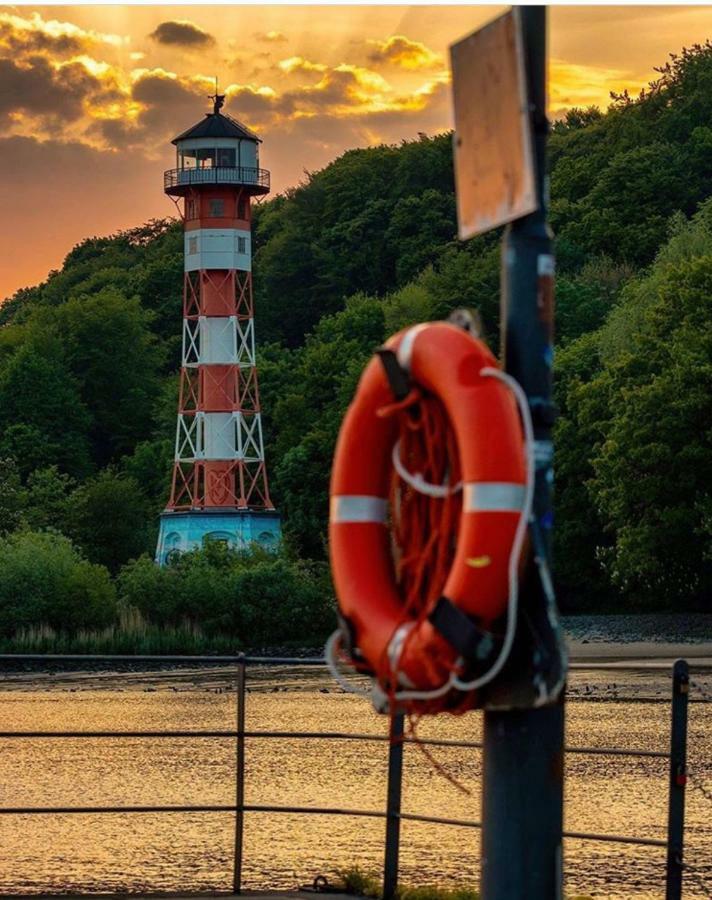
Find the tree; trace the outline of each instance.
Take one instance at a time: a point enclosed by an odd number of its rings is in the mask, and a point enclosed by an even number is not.
[[[69,369],[61,346],[51,332],[34,335],[15,352],[0,374],[0,455],[10,455],[15,459],[23,475],[42,465],[56,465],[65,472],[80,477],[90,472],[88,436],[89,416],[80,396],[78,383]]]
[[[84,483],[72,494],[70,511],[68,519],[68,532],[90,561],[103,564],[114,574],[124,563],[149,549],[155,534],[155,515],[135,479],[118,473],[112,469],[106,469]]]
[[[85,295],[68,301],[53,313],[52,322],[65,347],[67,360],[79,384],[82,398],[92,417],[91,434],[94,460],[101,466],[132,450],[151,428],[154,404],[159,391],[158,373],[161,367],[163,354],[150,329],[150,315],[143,310],[137,297],[127,297],[115,288],[106,288],[91,296]]]
[[[641,330],[633,336],[632,346],[609,363],[605,374],[612,396],[610,420],[593,460],[594,472],[592,488],[601,514],[615,541],[605,559],[612,577],[636,604],[668,607],[701,600],[709,590],[711,569],[712,445],[712,255],[671,267],[658,284],[657,292],[644,313]],[[603,374],[598,381],[606,389]]]
[[[19,469],[14,459],[10,458],[0,458],[0,536],[13,532],[20,525],[21,513],[24,501]]]
[[[20,629],[35,626],[49,626],[57,631],[73,633],[80,629],[96,629],[105,627],[113,622],[116,614],[115,592],[107,570],[101,566],[90,564],[80,556],[66,537],[56,534],[21,531],[0,540],[0,634],[9,638]]]
[[[34,470],[28,477],[24,494],[24,508],[22,516],[23,522],[29,530],[39,530],[50,529],[61,532],[68,531],[72,505],[72,494],[76,487],[76,482],[68,475],[59,471],[55,464],[46,468]]]

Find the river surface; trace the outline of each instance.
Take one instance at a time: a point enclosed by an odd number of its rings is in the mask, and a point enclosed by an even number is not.
[[[225,890],[231,888],[234,821],[230,812],[151,814],[14,815],[0,817],[0,893]],[[234,804],[235,798],[235,743],[225,738],[0,740],[0,807],[51,806]],[[145,674],[73,674],[0,676],[0,730],[217,730],[235,728],[234,673],[192,671]],[[247,738],[245,798],[247,804],[334,806],[380,810],[384,809],[387,744],[361,742]],[[382,863],[384,824],[382,820],[247,812],[245,818],[243,882],[245,888],[293,888],[354,864],[377,873]],[[571,831],[665,838],[668,763],[661,759],[568,754],[566,765],[566,828]],[[576,672],[572,676],[567,715],[567,745],[666,750],[669,738],[669,679],[660,673]],[[372,712],[365,700],[336,691],[327,676],[312,670],[250,670],[246,729],[385,733],[385,720]],[[656,900],[664,895],[664,849],[568,840],[565,845],[566,892],[619,900]],[[438,765],[470,793],[453,785],[415,745],[405,748],[403,811],[463,819],[479,819],[480,751],[460,748],[433,748]],[[401,844],[401,881],[406,884],[477,883],[479,842],[478,830],[403,822]],[[699,883],[712,884],[712,805],[692,782],[687,792],[687,858],[696,866],[696,880],[686,879],[685,899],[709,897]],[[712,792],[712,704],[692,694],[689,737],[691,780]],[[481,714],[471,713],[461,717],[444,716],[418,723],[418,736],[473,740],[481,738]],[[712,694],[712,678],[701,680]]]

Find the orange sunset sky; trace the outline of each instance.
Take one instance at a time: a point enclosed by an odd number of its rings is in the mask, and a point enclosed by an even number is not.
[[[259,132],[264,140],[260,163],[272,171],[273,191],[284,190],[351,147],[398,141],[451,128],[447,45],[506,9],[502,6],[317,6],[8,6],[0,7],[0,191],[2,197],[0,299],[43,278],[80,239],[140,224],[149,218],[171,215],[175,209],[162,192],[162,171],[173,166],[172,137],[202,118],[216,74],[228,98],[225,110]],[[712,36],[712,7],[578,7],[553,7],[550,22],[550,113],[555,116],[572,106],[607,105],[610,90],[638,91],[672,52]]]

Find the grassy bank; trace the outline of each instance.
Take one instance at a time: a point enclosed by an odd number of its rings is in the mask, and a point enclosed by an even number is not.
[[[382,888],[380,878],[374,874],[366,872],[358,867],[337,871],[334,887],[341,889],[345,893],[360,897],[374,898],[372,900],[382,900]],[[479,900],[480,896],[479,891],[467,886],[457,886],[450,888],[444,888],[433,885],[424,885],[419,887],[405,886],[399,886],[397,892],[397,900]],[[593,900],[588,895],[572,895],[566,900]]]
[[[338,871],[335,886],[347,893],[355,896],[373,898],[373,900],[382,900],[382,887],[380,878],[357,867]],[[397,892],[398,900],[479,900],[479,892],[469,887],[458,887],[447,889],[431,885],[426,885],[418,887],[411,887],[399,885]]]

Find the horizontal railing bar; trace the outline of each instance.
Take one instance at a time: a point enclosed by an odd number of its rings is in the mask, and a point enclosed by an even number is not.
[[[663,839],[643,838],[638,838],[626,836],[564,831],[563,837],[569,839],[609,843],[615,843],[667,848],[667,841]]]
[[[38,815],[93,814],[131,814],[209,812],[232,813],[239,811],[250,812],[347,816],[385,819],[388,815],[386,811],[349,809],[341,808],[245,804],[241,807],[234,805],[170,805],[105,807],[0,807],[0,815]],[[667,842],[661,839],[639,838],[625,836],[565,831],[563,837],[570,839],[661,847],[667,847]],[[402,820],[471,828],[481,828],[480,821],[453,819],[409,813],[400,813],[398,817]]]
[[[234,663],[244,661],[245,657],[239,655],[209,656],[181,655],[138,654],[63,654],[50,653],[42,654],[2,653],[0,657],[0,661],[43,661],[47,660],[56,661],[118,661],[131,662],[135,661],[178,662],[206,662],[219,664],[227,662]]]
[[[14,731],[0,732],[0,739],[31,738],[35,739],[70,738],[172,738],[225,738],[234,739],[238,737],[251,738],[306,739],[336,739],[385,742],[389,740],[387,735],[364,734],[335,732],[293,732],[285,731],[275,732],[253,731],[238,732],[237,730],[209,731],[179,730],[175,731]]]
[[[647,758],[656,758],[669,760],[670,756],[669,752],[649,750],[610,748],[578,747],[567,747],[564,748],[566,753],[584,755],[619,756]]]
[[[398,817],[402,820],[407,821],[413,821],[426,823],[448,825],[460,827],[475,828],[482,828],[481,822],[473,820],[463,820],[424,815],[409,813],[400,813]]]
[[[612,835],[565,831],[562,835],[566,838],[592,841],[666,847],[668,843],[664,840]],[[407,813],[401,813],[399,818],[403,820],[470,828],[482,828],[481,822],[474,820],[462,820]]]
[[[313,807],[247,804],[242,806],[217,804],[215,805],[167,805],[110,807],[106,806],[68,807],[0,807],[0,815],[54,815],[77,814],[131,814],[208,812],[233,813],[237,811],[275,813],[332,815],[380,818],[386,818],[386,811],[349,809],[326,807]]]
[[[610,748],[580,747],[572,747],[566,746],[564,752],[582,755],[624,756],[669,759],[669,753],[662,751]],[[428,739],[405,737],[404,742],[425,744],[430,746],[451,747],[473,749],[482,749],[482,742],[474,742],[444,739]]]
[[[217,665],[227,663],[243,663],[247,665],[290,665],[327,666],[323,657],[292,657],[286,656],[272,657],[237,654],[219,655],[108,654],[7,653],[0,653],[0,661],[116,661],[131,662],[135,661],[156,662],[207,663]],[[600,670],[649,671],[672,670],[672,663],[664,661],[625,660],[621,661],[581,661],[569,663],[569,669],[579,671]],[[689,661],[691,670],[712,670],[712,663],[692,657]]]
[[[200,731],[188,730],[160,731],[8,731],[0,732],[0,739],[108,739],[137,738],[234,739],[241,737],[253,739],[289,739],[346,740],[384,742],[389,740],[389,736],[366,733],[285,731],[259,731],[213,730]],[[564,752],[581,755],[622,756],[633,757],[669,759],[669,754],[664,751],[585,747],[566,747]],[[482,749],[482,743],[469,741],[404,737],[404,743],[421,744],[430,746],[472,749]]]

